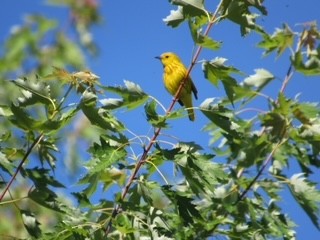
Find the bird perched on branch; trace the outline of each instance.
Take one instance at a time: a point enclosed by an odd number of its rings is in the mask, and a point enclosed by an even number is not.
[[[189,75],[187,76],[188,71],[180,59],[177,55],[171,52],[166,52],[156,58],[162,62],[164,70],[163,79],[165,87],[169,93],[173,96],[175,96],[180,86],[181,82],[185,80],[183,88],[182,88],[178,98],[178,101],[181,106],[185,106],[188,112],[189,119],[194,122],[195,116],[193,108],[192,99],[192,92],[194,95],[195,99],[197,99],[197,90]]]

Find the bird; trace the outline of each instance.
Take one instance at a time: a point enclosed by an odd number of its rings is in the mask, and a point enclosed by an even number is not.
[[[190,121],[195,121],[195,115],[192,102],[192,92],[196,100],[198,97],[198,92],[190,76],[187,76],[188,72],[187,68],[185,66],[179,57],[175,53],[171,52],[166,52],[156,57],[154,57],[160,60],[163,66],[163,80],[166,90],[174,97],[182,81],[184,80],[186,81],[180,93],[178,101],[181,106],[185,106],[187,110]]]

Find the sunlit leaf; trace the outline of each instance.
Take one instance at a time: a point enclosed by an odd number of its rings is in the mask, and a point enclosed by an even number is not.
[[[244,79],[244,84],[248,86],[253,86],[259,89],[263,88],[268,83],[275,78],[270,72],[264,69],[255,69],[255,74],[248,77]]]
[[[199,28],[199,24],[192,22],[194,21],[189,21],[189,26],[192,36],[193,40],[197,45],[213,50],[218,50],[221,46],[221,42],[214,41],[213,39],[209,37],[202,34],[200,29]]]
[[[124,128],[123,124],[116,119],[109,111],[102,108],[100,108],[100,109],[96,107],[97,101],[97,97],[94,93],[86,91],[83,95],[82,99],[79,106],[80,108],[92,124],[96,125],[102,128],[103,129],[109,129],[113,131],[113,130],[120,131],[124,130]]]
[[[184,7],[183,8],[183,12],[188,16],[197,16],[205,14],[207,14],[207,12],[204,6],[204,0],[170,0],[172,4],[180,6]]]
[[[180,5],[177,9],[178,10],[171,10],[169,15],[165,18],[163,20],[168,26],[175,27],[179,26],[185,19],[183,13],[183,9]]]
[[[230,20],[240,25],[241,35],[243,36],[247,34],[252,30],[255,30],[259,32],[263,31],[261,27],[255,23],[256,19],[259,15],[251,12],[250,9],[253,5],[256,8],[265,15],[267,14],[266,8],[262,5],[262,1],[250,1],[238,0],[236,1],[233,0],[229,1],[223,1],[222,4],[222,16],[224,16]]]
[[[44,189],[40,189],[36,188],[29,192],[28,193],[28,197],[34,201],[35,202],[51,210],[53,210],[57,212],[64,213],[64,212],[61,207],[62,205],[63,204],[59,202],[57,198],[57,195],[50,191],[45,191]]]
[[[19,102],[19,105],[22,106],[33,105],[31,104],[39,103],[50,104],[54,108],[55,108],[55,104],[53,100],[51,99],[50,94],[50,86],[38,80],[37,81],[22,79],[18,79],[13,81],[13,83],[21,88],[26,91],[22,91],[23,97],[18,98]]]
[[[194,199],[184,196],[180,193],[172,190],[172,186],[170,186],[166,185],[162,187],[162,189],[165,194],[170,200],[175,202],[176,207],[181,217],[186,225],[194,223],[196,218],[201,218],[201,216],[194,203],[193,204]]]
[[[117,101],[116,106],[119,107],[125,107],[131,110],[135,108],[140,106],[146,102],[148,98],[147,94],[143,92],[140,86],[132,82],[126,80],[124,81],[125,85],[126,86],[112,87],[105,87],[101,86],[103,89],[117,94],[121,96],[123,98],[121,102],[121,100]],[[108,106],[107,104],[106,108],[110,108],[110,102],[107,101]]]
[[[13,114],[9,106],[4,105],[0,105],[0,116],[7,117],[12,116]]]
[[[31,236],[35,238],[39,238],[41,235],[40,223],[38,221],[35,217],[35,215],[31,212],[27,210],[20,210],[21,218],[22,216],[23,223],[26,229]]]
[[[320,75],[320,50],[319,50],[316,52],[318,53],[311,56],[306,60],[305,61],[302,54],[300,51],[296,52],[294,56],[290,58],[293,65],[297,71],[302,73],[308,76]]]
[[[237,137],[238,133],[235,128],[233,123],[234,113],[221,105],[213,104],[212,103],[208,98],[206,102],[205,100],[200,106],[202,113],[211,121],[222,129],[228,133]]]
[[[237,81],[230,75],[235,73],[237,74],[241,74],[241,72],[237,69],[233,67],[227,66],[223,63],[227,60],[223,58],[216,58],[210,61],[205,61],[202,66],[202,69],[204,73],[205,78],[207,79],[217,87],[220,79],[224,87],[226,93],[231,103],[233,103],[235,97],[235,93],[234,88],[238,86]]]
[[[303,173],[301,174],[294,174],[290,179],[290,183],[289,188],[292,194],[297,201],[307,214],[314,225],[316,228],[320,229],[319,221],[318,217],[320,198],[320,193],[318,189],[316,188],[316,184],[310,182],[305,178]]]
[[[94,143],[92,147],[90,147],[89,151],[93,156],[93,158],[86,165],[86,166],[90,172],[90,173],[104,171],[102,170],[106,169],[112,165],[113,163],[118,162],[122,160],[126,157],[127,153],[124,149],[125,145],[120,145],[111,141],[100,138],[100,144],[96,143]]]
[[[277,28],[275,32],[271,36],[265,33],[262,33],[263,40],[258,44],[258,46],[266,50],[264,54],[267,55],[276,50],[278,58],[287,48],[292,48],[294,41],[294,34],[287,24],[284,24],[282,29]]]
[[[131,223],[128,217],[124,214],[118,214],[115,219],[114,222],[114,224],[117,230],[119,230],[121,233],[126,234],[131,233],[135,231],[135,229],[131,227]]]

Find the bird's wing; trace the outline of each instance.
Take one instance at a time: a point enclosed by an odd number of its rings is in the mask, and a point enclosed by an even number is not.
[[[184,106],[183,102],[179,99],[178,98],[178,103],[182,106]]]
[[[191,89],[194,95],[195,99],[199,99],[198,98],[197,94],[198,92],[192,80],[190,78],[191,85]]]

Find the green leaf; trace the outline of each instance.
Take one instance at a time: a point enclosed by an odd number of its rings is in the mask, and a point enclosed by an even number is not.
[[[20,212],[22,219],[24,225],[26,229],[31,236],[35,238],[39,238],[41,235],[40,223],[38,221],[35,217],[33,213],[27,210],[20,210]]]
[[[169,15],[165,18],[163,20],[166,24],[167,25],[172,27],[176,27],[180,25],[185,19],[184,15],[183,14],[183,9],[180,5],[177,9],[178,10],[171,10]]]
[[[164,128],[168,127],[168,125],[166,122],[166,117],[158,115],[156,111],[157,103],[157,102],[153,100],[151,101],[146,103],[144,107],[147,118],[147,120],[153,127]]]
[[[235,79],[230,75],[234,73],[241,74],[241,72],[237,69],[236,68],[224,65],[224,62],[227,60],[223,58],[216,58],[210,61],[205,61],[202,66],[205,78],[207,79],[217,87],[220,79],[222,83],[229,100],[232,104],[235,98],[235,88],[237,87],[237,83]]]
[[[148,98],[147,94],[143,92],[139,85],[136,84],[132,82],[126,80],[124,81],[125,85],[123,88],[122,86],[116,87],[107,87],[101,86],[104,90],[109,91],[115,93],[119,95],[124,99],[120,100],[114,101],[112,102],[114,103],[111,108],[116,108],[125,107],[129,110],[133,110],[133,109],[138,107],[146,102]],[[106,109],[110,109],[110,100],[102,100],[101,102],[102,104],[106,103],[105,107]]]
[[[103,129],[114,131],[122,131],[125,129],[124,125],[113,116],[109,111],[102,108],[96,108],[97,101],[97,97],[94,93],[87,91],[86,90],[83,94],[79,107],[83,112],[92,124],[98,126]]]
[[[50,190],[49,190],[48,186],[56,187],[60,188],[64,188],[65,186],[58,181],[52,176],[49,175],[49,172],[51,172],[47,169],[35,167],[31,169],[27,169],[23,170],[22,174],[30,178],[33,182],[37,189],[42,189],[51,193],[54,193]]]
[[[198,45],[211,50],[218,50],[221,46],[221,42],[219,42],[215,41],[208,36],[203,35],[200,28],[201,26],[202,25],[198,23],[190,20],[189,22],[189,26],[192,37],[194,42]]]
[[[305,102],[307,103],[299,103],[295,104],[292,110],[292,112],[295,118],[299,120],[302,124],[310,124],[311,126],[311,119],[314,119],[318,117],[320,113],[319,103],[311,103]]]
[[[100,172],[104,170],[111,166],[113,163],[122,161],[126,158],[127,154],[126,150],[124,149],[125,145],[116,143],[111,140],[107,140],[101,137],[100,140],[100,144],[96,143],[94,143],[92,147],[89,148],[89,152],[93,155],[92,159],[86,164],[86,166],[90,173],[99,172]]]
[[[272,112],[260,116],[262,123],[263,126],[267,127],[271,127],[271,132],[272,136],[273,136],[280,139],[283,137],[287,129],[287,124],[288,126],[287,120],[284,116],[278,113]]]
[[[234,118],[235,117],[233,112],[219,104],[212,104],[212,99],[206,99],[200,106],[200,108],[202,112],[210,121],[229,134],[235,137],[239,137],[239,135],[238,130],[237,132],[238,127]]]
[[[9,117],[13,115],[13,111],[12,113],[11,108],[6,105],[0,105],[0,116],[7,117]]]
[[[41,122],[39,121],[37,121],[30,117],[30,114],[27,112],[23,110],[25,109],[18,106],[12,105],[11,106],[11,110],[13,114],[10,119],[11,122],[18,127],[26,131],[34,130],[38,128],[41,124]]]
[[[36,32],[39,36],[37,37],[41,38],[46,33],[50,30],[54,28],[58,25],[56,20],[49,19],[41,15],[28,15],[26,19],[28,22],[32,22],[38,25],[38,31]]]
[[[247,34],[252,30],[255,30],[259,32],[263,31],[262,27],[261,27],[254,22],[259,15],[250,12],[250,8],[253,6],[266,15],[267,13],[266,8],[261,5],[261,1],[253,1],[249,0],[249,1],[240,0],[234,1],[236,0],[230,0],[228,1],[223,1],[221,6],[222,10],[222,14],[221,15],[236,23],[240,25],[241,35],[243,36]]]
[[[87,187],[83,190],[83,194],[84,194],[89,197],[95,192],[98,186],[102,173],[100,172],[96,173],[90,174],[92,173],[90,173],[85,176],[78,181],[78,184],[81,185],[87,185]]]
[[[56,158],[52,151],[57,152],[59,152],[59,150],[55,144],[56,139],[52,139],[48,138],[44,140],[43,140],[38,144],[39,158],[40,161],[42,165],[46,162],[50,167],[53,171],[55,167]]]
[[[175,5],[182,6],[184,14],[188,16],[200,16],[206,14],[206,15],[208,14],[204,6],[204,0],[171,0],[171,3]]]
[[[60,60],[62,58],[64,63],[68,63],[77,68],[83,68],[84,62],[84,55],[83,53],[77,44],[72,40],[67,37],[64,33],[60,32],[59,32],[56,39],[57,43],[56,42],[57,48],[56,50]]]
[[[167,197],[174,203],[178,212],[178,213],[183,220],[185,225],[193,225],[196,219],[198,218],[202,218],[200,213],[196,207],[197,206],[193,203],[194,199],[191,198],[183,195],[184,194],[177,191],[174,191],[170,185],[164,185],[163,187],[162,185],[162,190]]]
[[[262,33],[263,41],[261,41],[258,45],[258,47],[260,47],[266,50],[263,55],[267,55],[276,50],[277,52],[277,57],[279,57],[287,48],[291,48],[293,46],[294,40],[294,34],[287,24],[284,24],[282,29],[276,29],[272,36],[269,35],[265,33]]]
[[[310,182],[305,178],[303,173],[299,173],[301,174],[294,174],[290,179],[289,187],[290,191],[293,196],[304,210],[316,228],[320,229],[319,221],[318,216],[320,200],[320,191],[316,188],[316,184]]]
[[[296,70],[301,73],[308,76],[313,76],[320,75],[320,47],[317,51],[317,54],[314,54],[310,56],[307,60],[304,60],[301,51],[296,52],[294,56],[291,57],[291,61]]]
[[[64,213],[64,210],[60,207],[62,207],[62,203],[59,202],[57,198],[57,195],[50,191],[45,191],[47,190],[41,189],[36,188],[31,191],[28,192],[28,197],[35,202],[41,205],[42,206],[55,211],[57,212]]]
[[[255,69],[255,74],[248,77],[244,79],[244,85],[248,86],[252,86],[258,88],[259,90],[257,91],[259,91],[270,82],[270,81],[275,79],[275,77],[268,71],[264,69]]]
[[[135,229],[133,228],[130,220],[125,213],[121,213],[117,215],[114,221],[114,225],[117,230],[124,234],[132,233],[135,232]]]
[[[180,108],[180,109],[176,111],[172,111],[165,116],[161,115],[158,115],[157,111],[156,110],[157,106],[157,102],[153,100],[151,101],[146,103],[144,108],[146,113],[147,119],[147,121],[154,127],[168,128],[168,125],[166,121],[168,119],[174,119],[181,118],[185,116],[185,114],[184,110]]]

